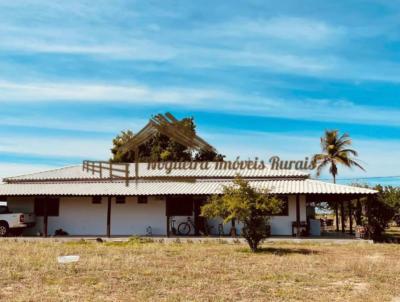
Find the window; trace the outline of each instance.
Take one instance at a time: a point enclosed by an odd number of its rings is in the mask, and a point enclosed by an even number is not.
[[[270,215],[272,216],[288,216],[289,214],[288,200],[288,196],[278,196],[278,200],[279,198],[282,202],[282,204],[281,211],[278,213]]]
[[[136,197],[138,198],[137,200],[138,204],[146,204],[148,203],[148,199],[147,196],[140,196]]]
[[[34,211],[36,216],[44,216],[45,211],[47,210],[47,216],[59,216],[59,198],[52,198],[47,197],[43,198],[35,198],[34,203]]]
[[[125,204],[126,200],[125,201],[125,196],[116,196],[116,204]]]
[[[93,196],[92,200],[92,204],[101,204],[102,202],[102,196]]]

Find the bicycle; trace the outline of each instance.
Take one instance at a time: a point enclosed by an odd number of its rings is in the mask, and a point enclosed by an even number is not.
[[[192,228],[195,229],[195,226],[191,218],[192,217],[187,217],[187,221],[185,222],[180,223],[177,230],[179,235],[189,235],[191,232]]]
[[[187,221],[185,222],[180,223],[177,230],[179,235],[183,235],[186,236],[190,234],[193,228],[195,231],[196,227],[194,223],[191,218],[192,217],[187,217]],[[200,235],[204,236],[208,236],[210,234],[211,230],[212,227],[208,226],[206,222],[207,221],[203,221],[203,224],[199,231]]]

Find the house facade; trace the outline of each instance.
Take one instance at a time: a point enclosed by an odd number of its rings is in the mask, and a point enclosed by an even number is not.
[[[206,220],[200,216],[200,209],[210,195],[222,193],[224,186],[232,184],[234,178],[239,175],[255,188],[267,190],[281,198],[284,204],[282,212],[270,218],[271,235],[301,235],[301,228],[309,225],[309,220],[313,218],[313,208],[316,202],[338,202],[342,204],[352,200],[372,196],[376,191],[363,188],[334,184],[311,179],[307,173],[295,170],[273,170],[267,166],[260,169],[237,168],[218,169],[216,162],[209,162],[207,170],[200,167],[176,169],[153,169],[148,163],[126,164],[114,164],[103,162],[85,162],[79,165],[32,174],[6,178],[0,188],[1,199],[6,200],[9,207],[13,212],[35,213],[37,218],[35,227],[25,230],[25,235],[38,235],[51,236],[61,229],[70,235],[85,236],[118,236],[141,235],[166,236],[179,235],[176,231],[183,221],[190,226],[189,235],[201,235],[206,228],[209,235],[229,235],[232,230],[232,224],[223,224],[221,219]],[[242,225],[238,221],[234,227],[240,235]]]

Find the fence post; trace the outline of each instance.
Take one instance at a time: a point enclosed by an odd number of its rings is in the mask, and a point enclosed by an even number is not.
[[[127,162],[125,165],[125,173],[126,185],[128,188],[129,184],[129,165]]]

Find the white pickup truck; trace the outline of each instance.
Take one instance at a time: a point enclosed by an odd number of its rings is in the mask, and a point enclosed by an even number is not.
[[[20,235],[25,228],[31,227],[35,225],[35,214],[13,213],[8,209],[8,207],[4,205],[0,205],[0,238],[8,235],[11,233],[16,235]]]

